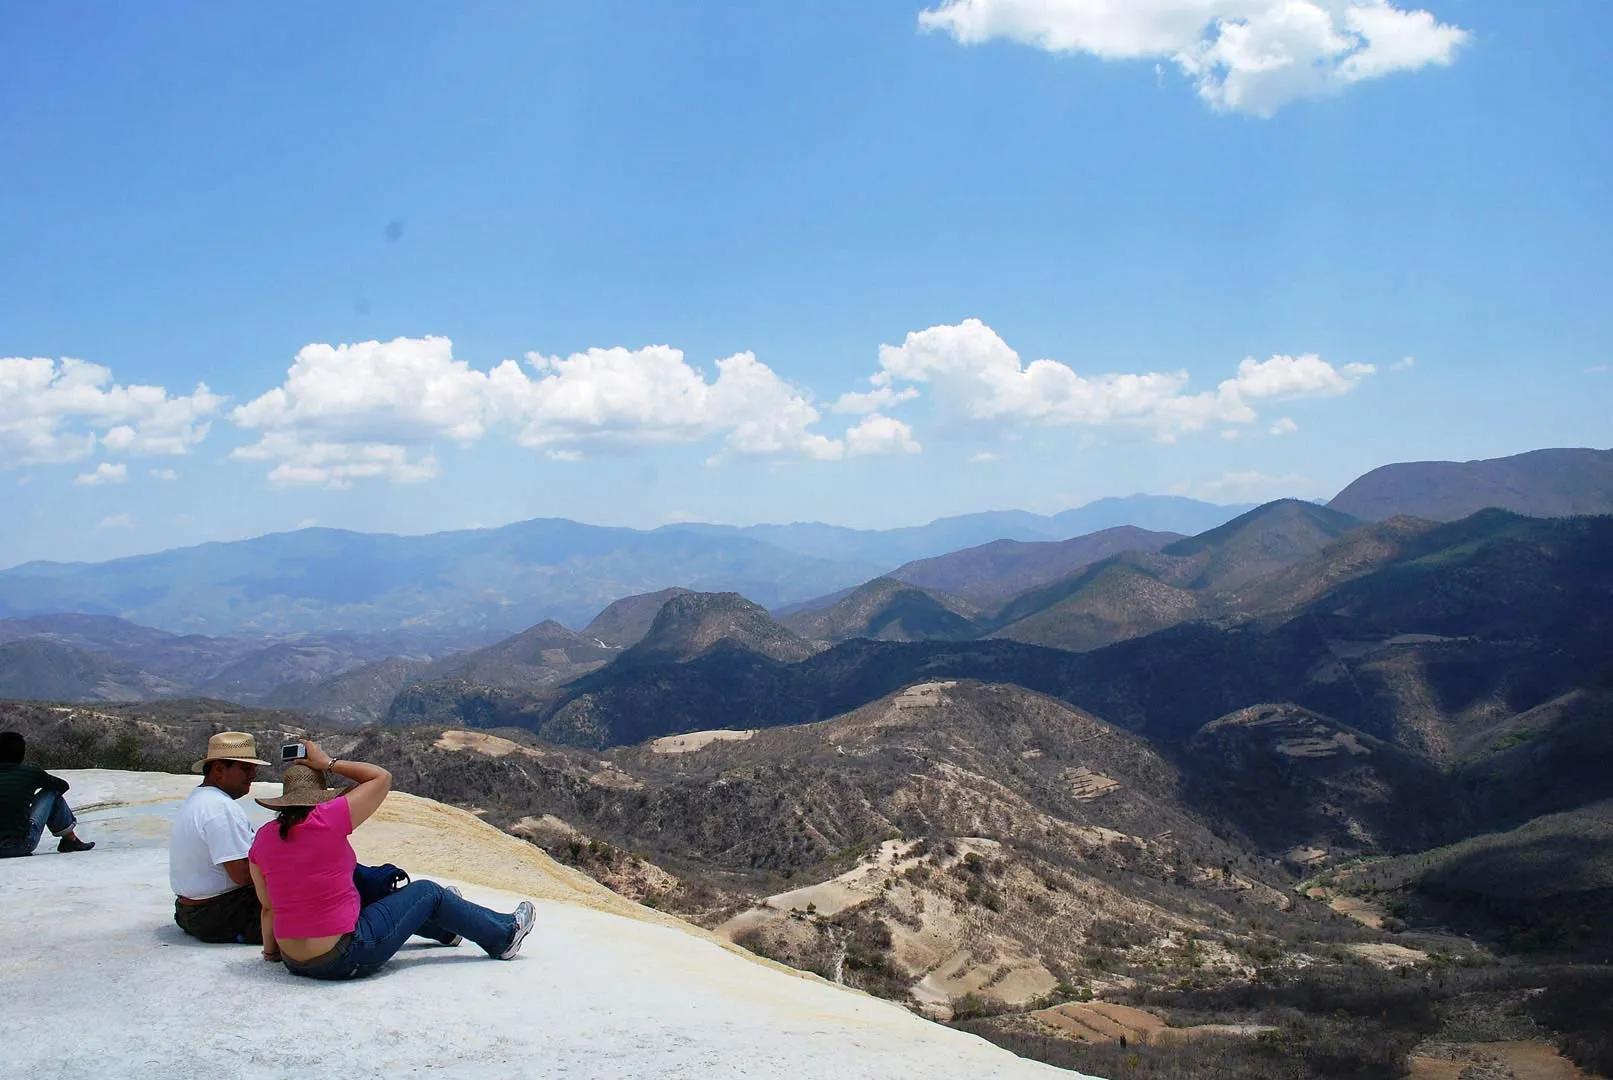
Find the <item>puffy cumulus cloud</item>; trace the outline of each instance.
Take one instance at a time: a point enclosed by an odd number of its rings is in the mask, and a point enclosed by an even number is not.
[[[798,455],[829,461],[843,456],[844,444],[809,430],[821,418],[806,392],[786,382],[749,351],[715,361],[716,377],[710,381],[686,361],[680,349],[660,345],[637,349],[593,349],[564,358],[528,354],[529,371],[508,360],[489,373],[495,417],[516,427],[518,442],[532,447],[577,449],[592,446],[617,449],[648,445],[683,444],[724,435],[724,449],[711,460],[718,461],[737,455]]]
[[[845,433],[846,454],[853,456],[920,453],[922,447],[914,438],[910,424],[874,412]]]
[[[356,481],[377,479],[410,484],[435,477],[439,467],[429,447],[440,440],[469,445],[486,434],[489,376],[454,358],[449,339],[428,336],[342,345],[311,344],[298,351],[282,385],[231,411],[231,421],[245,429],[261,432],[258,442],[233,450],[232,457],[242,460],[277,462],[268,475],[272,485],[346,487]]]
[[[1298,424],[1290,418],[1284,417],[1275,421],[1267,431],[1271,436],[1284,436],[1298,432]]]
[[[154,468],[148,471],[151,477],[160,481],[167,482],[172,482],[178,479],[178,474],[174,469],[168,468],[158,469]]]
[[[1470,35],[1465,29],[1438,21],[1428,10],[1404,8],[1387,0],[1114,0],[946,0],[918,16],[921,28],[944,32],[966,45],[1004,38],[1053,52],[1082,52],[1112,60],[1168,60],[1196,83],[1199,94],[1216,108],[1268,116],[1294,100],[1337,92],[1361,81],[1432,65],[1449,65]]]
[[[240,427],[272,433],[283,432],[341,442],[412,444],[443,438],[471,442],[483,435],[487,376],[452,357],[452,343],[446,338],[428,337],[334,346],[314,343],[298,351],[282,385],[233,410],[230,418]]]
[[[81,486],[99,486],[109,484],[120,484],[127,480],[128,471],[126,464],[101,462],[93,471],[80,474],[76,476],[74,483]]]
[[[190,395],[171,395],[162,386],[117,384],[107,367],[70,358],[59,359],[11,357],[0,359],[0,467],[77,461],[92,454],[99,443],[112,453],[143,455],[180,455],[207,437],[211,418],[225,401],[200,383]]]
[[[562,358],[529,353],[524,363],[508,359],[485,373],[454,357],[449,339],[429,337],[347,345],[310,345],[298,352],[283,384],[232,411],[233,423],[261,433],[257,442],[232,452],[237,459],[276,462],[269,476],[273,484],[341,487],[366,478],[406,483],[430,479],[439,470],[431,449],[441,441],[469,445],[492,433],[504,434],[558,462],[577,461],[589,449],[616,450],[724,439],[717,460],[736,455],[797,455],[827,460],[843,457],[844,444],[810,430],[821,418],[805,392],[789,384],[748,352],[715,361],[715,378],[709,379],[673,347],[592,349]]]
[[[1148,428],[1167,441],[1182,433],[1201,430],[1212,424],[1245,425],[1258,420],[1255,405],[1345,394],[1376,370],[1369,364],[1350,364],[1337,368],[1314,354],[1274,356],[1263,362],[1245,358],[1234,377],[1223,381],[1212,391],[1189,394],[1187,371],[1083,376],[1061,362],[1041,358],[1028,364],[988,326],[976,319],[909,333],[902,345],[883,345],[879,352],[879,385],[928,384],[945,420],[975,426],[999,426],[1015,422],[1101,426],[1129,425]]]
[[[1034,420],[1100,424],[1155,415],[1164,404],[1180,395],[1187,374],[1103,375],[1088,380],[1057,361],[1037,360],[1028,365],[989,327],[975,318],[954,326],[939,326],[909,333],[901,346],[883,345],[878,352],[883,376],[890,380],[931,384],[938,404],[954,418],[987,423],[1003,420]]]
[[[107,529],[133,528],[135,523],[131,513],[122,513],[102,518],[98,523],[98,528]]]

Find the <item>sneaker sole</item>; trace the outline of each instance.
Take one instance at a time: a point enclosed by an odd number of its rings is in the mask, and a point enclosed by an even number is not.
[[[529,902],[522,902],[515,913],[518,921],[515,935],[511,942],[500,955],[498,959],[505,960],[513,959],[519,951],[525,939],[535,924],[535,910]],[[526,917],[522,920],[523,912]]]

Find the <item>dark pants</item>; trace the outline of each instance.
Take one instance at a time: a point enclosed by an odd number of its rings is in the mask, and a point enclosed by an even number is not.
[[[31,855],[46,829],[56,836],[61,837],[76,827],[76,820],[65,798],[59,793],[52,791],[40,791],[31,804],[28,822],[28,832],[23,836],[0,840],[0,858]]]
[[[517,925],[513,916],[492,911],[466,900],[431,881],[419,880],[362,909],[354,932],[343,936],[329,952],[308,962],[299,962],[285,956],[283,963],[294,974],[317,979],[340,980],[373,974],[401,948],[411,935],[418,934],[445,942],[458,934],[480,946],[489,956],[498,957],[512,941]]]
[[[248,884],[199,904],[181,903],[176,897],[174,920],[185,933],[206,943],[219,944],[262,944],[260,909],[254,887]]]

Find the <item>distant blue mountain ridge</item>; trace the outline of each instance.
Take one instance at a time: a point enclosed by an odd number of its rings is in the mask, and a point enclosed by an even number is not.
[[[450,633],[515,632],[546,619],[581,627],[614,599],[674,586],[709,592],[733,591],[771,608],[816,597],[869,580],[902,564],[995,540],[1062,540],[1121,524],[1194,535],[1248,510],[1171,496],[1110,498],[1049,516],[1017,511],[970,514],[892,530],[860,530],[816,523],[738,527],[684,522],[651,530],[588,525],[564,519],[534,519],[497,528],[405,536],[313,528],[231,542],[217,542],[97,563],[32,562],[0,572],[0,617],[63,613],[110,615],[177,634],[375,633],[401,629]]]

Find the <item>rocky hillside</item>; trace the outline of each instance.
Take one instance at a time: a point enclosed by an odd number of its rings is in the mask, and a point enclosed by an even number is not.
[[[1239,592],[1318,555],[1360,524],[1346,516],[1298,500],[1282,500],[1261,506],[1199,536],[1172,541],[1153,552],[1131,551],[1100,561],[1082,571],[1014,597],[1001,606],[988,620],[995,636],[1028,643],[1082,651],[1151,633],[1186,621],[1240,613],[1246,609]]]
[[[625,648],[634,645],[644,637],[667,600],[691,591],[680,586],[652,592],[625,597],[608,604],[582,631],[582,636],[612,647]]]
[[[183,686],[102,654],[94,653],[49,641],[33,639],[0,644],[0,697],[60,701],[113,701],[144,700],[173,696],[183,691]]]
[[[782,663],[798,662],[814,655],[818,649],[787,627],[775,621],[764,608],[735,593],[681,593],[665,601],[642,638],[622,653],[617,663],[624,668],[691,661],[720,646],[757,655]]]
[[[1183,537],[1178,533],[1156,532],[1129,526],[1119,526],[1062,541],[1042,543],[1002,540],[903,565],[887,576],[916,586],[954,595],[982,606],[999,603],[1015,595],[1068,576],[1097,561],[1128,551],[1153,552]]]
[[[797,612],[781,618],[781,623],[808,640],[836,643],[858,637],[890,641],[966,640],[980,635],[981,629],[974,620],[979,613],[973,605],[959,598],[907,584],[890,576],[866,583],[827,606]]]

